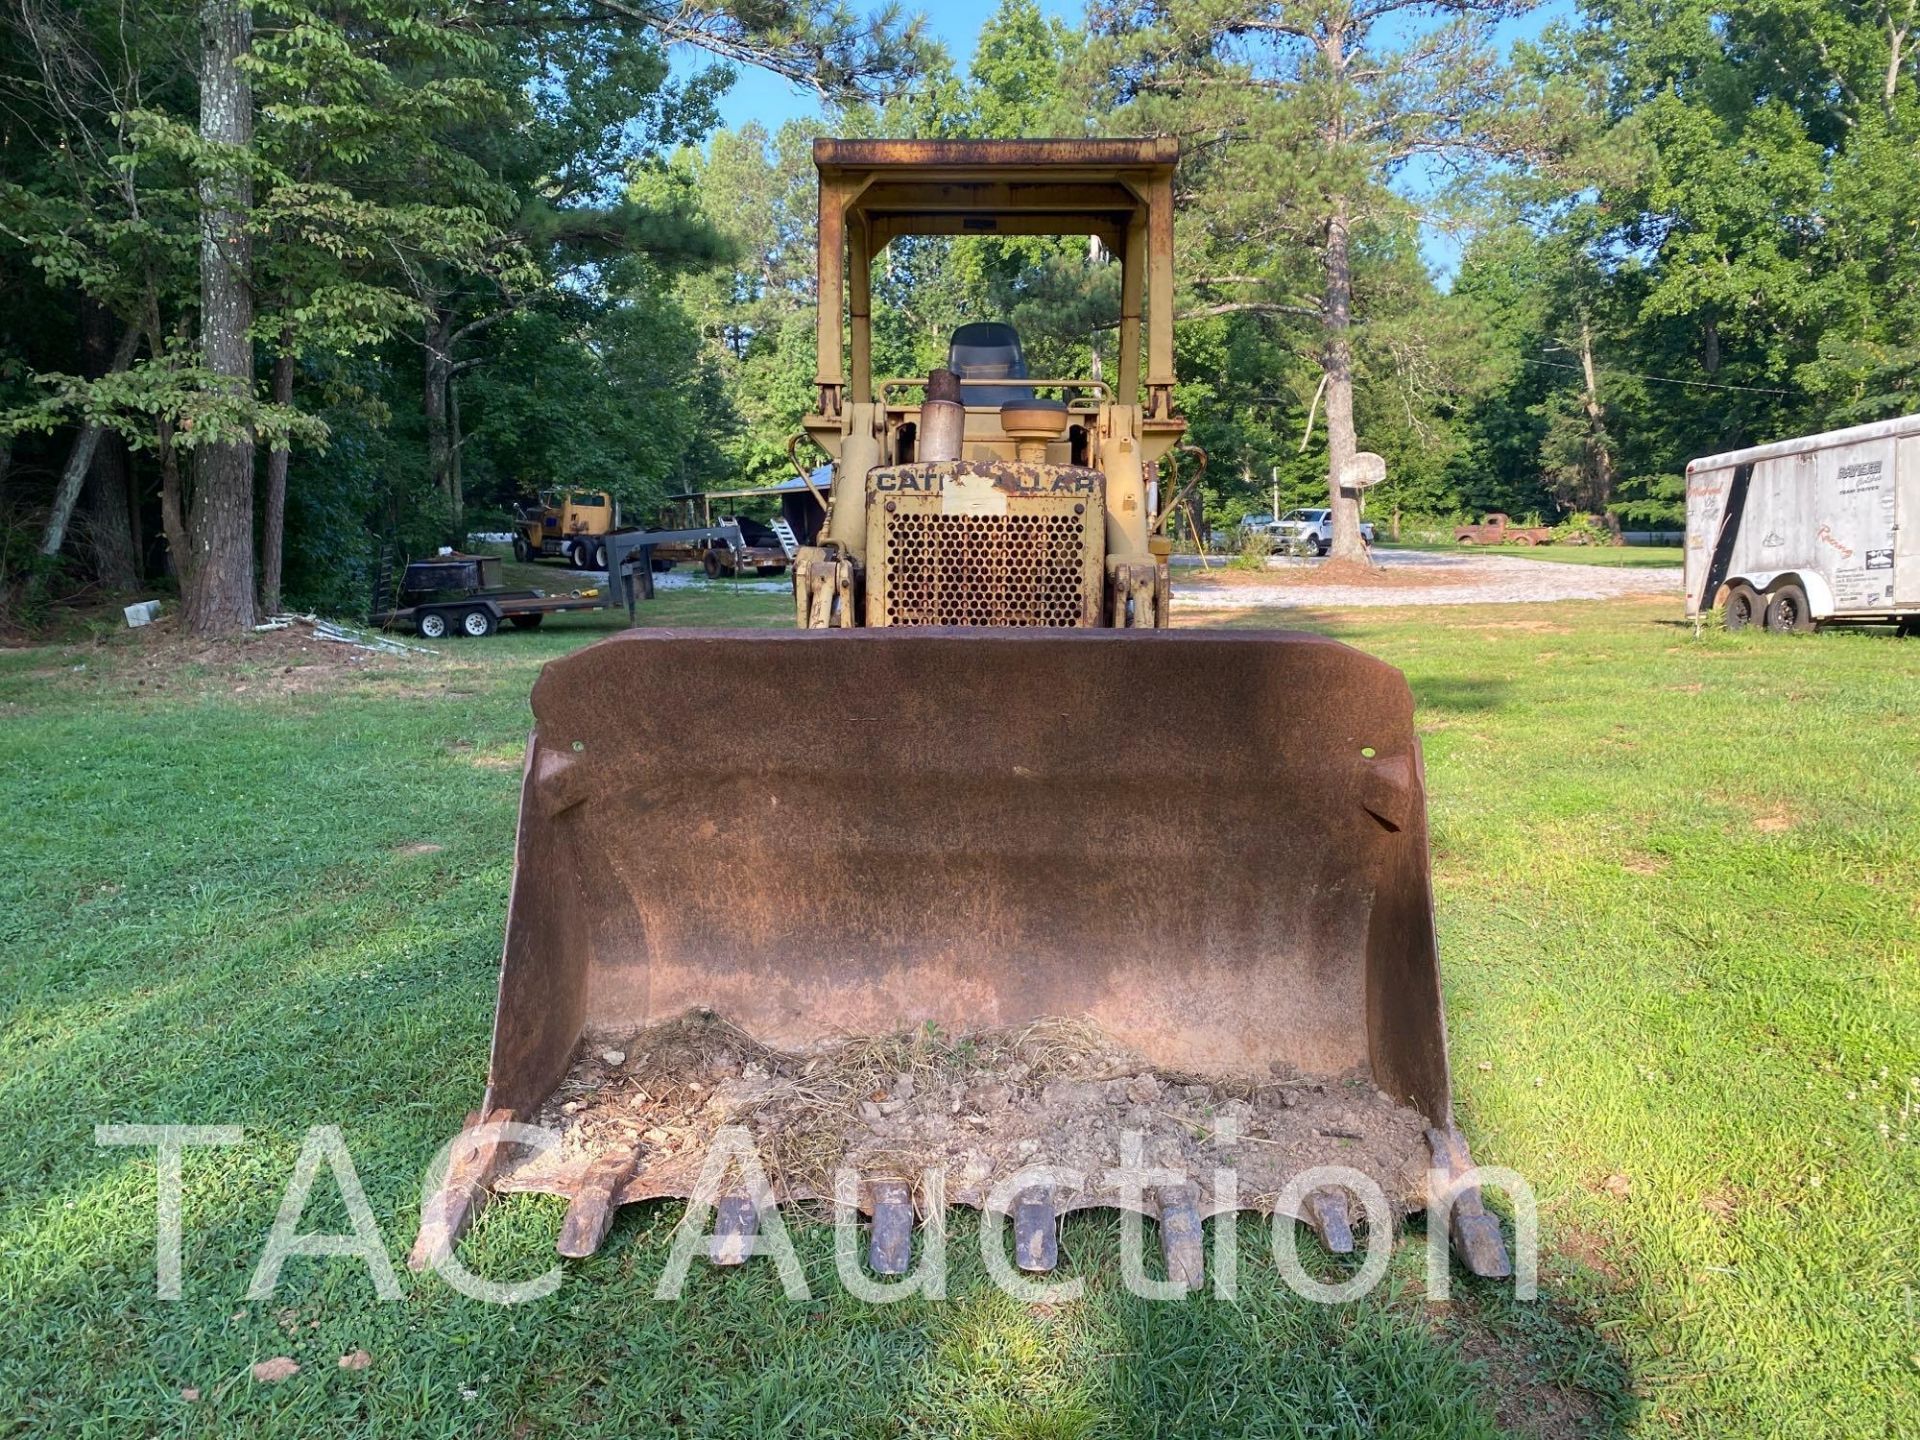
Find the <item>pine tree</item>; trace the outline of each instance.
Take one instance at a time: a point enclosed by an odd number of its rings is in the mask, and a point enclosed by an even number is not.
[[[1408,206],[1392,186],[1415,162],[1463,164],[1516,153],[1518,108],[1494,52],[1491,29],[1499,19],[1532,9],[1532,0],[1214,0],[1101,0],[1092,8],[1092,63],[1099,93],[1123,104],[1115,124],[1188,137],[1183,192],[1191,196],[1186,264],[1201,289],[1219,294],[1208,313],[1264,313],[1312,323],[1326,423],[1328,482],[1336,558],[1364,560],[1356,495],[1338,484],[1342,469],[1357,449],[1355,331],[1364,318],[1358,267],[1370,240],[1404,222]]]

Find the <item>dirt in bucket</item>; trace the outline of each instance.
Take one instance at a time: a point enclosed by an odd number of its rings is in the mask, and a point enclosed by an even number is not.
[[[572,1071],[535,1119],[559,1135],[558,1147],[523,1167],[503,1188],[565,1190],[599,1156],[620,1151],[638,1156],[631,1194],[688,1194],[718,1129],[745,1126],[776,1194],[783,1199],[830,1198],[836,1169],[848,1166],[866,1180],[898,1178],[918,1186],[929,1169],[944,1171],[948,1201],[980,1206],[996,1184],[1033,1165],[1079,1173],[1055,1180],[1059,1209],[1118,1203],[1123,1185],[1104,1173],[1125,1165],[1170,1171],[1197,1187],[1202,1214],[1223,1208],[1268,1209],[1293,1176],[1316,1165],[1346,1165],[1375,1179],[1397,1212],[1424,1204],[1428,1156],[1422,1115],[1382,1094],[1365,1075],[1308,1076],[1276,1064],[1267,1076],[1210,1079],[1154,1068],[1086,1022],[1054,1019],[959,1036],[927,1027],[891,1036],[853,1038],[802,1054],[773,1051],[718,1016],[697,1012],[632,1033],[595,1035],[583,1044]],[[1128,1135],[1139,1137],[1137,1161],[1122,1148]]]

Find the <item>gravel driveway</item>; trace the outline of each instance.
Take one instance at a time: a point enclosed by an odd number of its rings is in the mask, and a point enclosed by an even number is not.
[[[1320,561],[1274,556],[1263,573],[1229,569],[1221,562],[1204,571],[1193,557],[1173,556],[1173,594],[1184,605],[1213,609],[1294,608],[1318,609],[1446,604],[1518,603],[1642,596],[1681,596],[1681,568],[1615,567],[1528,559],[1499,554],[1384,549],[1374,555],[1383,575],[1377,583],[1350,585],[1319,580]],[[789,594],[792,580],[786,575],[709,581],[697,568],[684,568],[654,576],[657,589],[721,589]],[[580,583],[604,583],[603,575],[582,573]]]
[[[1208,608],[1328,608],[1542,602],[1636,596],[1681,596],[1681,567],[1640,568],[1557,562],[1501,555],[1409,550],[1381,550],[1374,557],[1383,573],[1380,583],[1355,585],[1318,582],[1319,561],[1281,557],[1271,559],[1264,574],[1216,568],[1204,573],[1190,557],[1174,557],[1173,593],[1177,600]]]

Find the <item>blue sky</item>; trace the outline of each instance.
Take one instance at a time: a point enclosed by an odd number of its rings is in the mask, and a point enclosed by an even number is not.
[[[792,117],[819,117],[822,112],[815,97],[762,70],[742,69],[721,106],[722,117],[729,126],[738,126],[757,119],[771,130]],[[925,14],[931,34],[945,44],[962,74],[970,62],[980,28],[997,8],[998,0],[940,0],[940,4],[905,0],[904,11]],[[1044,13],[1077,22],[1084,6],[1077,0],[1039,0]],[[697,54],[676,56],[678,67],[697,68],[703,58]],[[855,0],[857,8],[879,8],[869,0]]]
[[[766,72],[743,67],[720,106],[724,123],[735,128],[757,119],[771,131],[791,118],[818,118],[823,113],[815,97]],[[943,0],[937,4],[916,5],[909,0],[904,9],[925,13],[931,33],[946,44],[958,69],[964,73],[972,57],[979,30],[997,7],[998,0]],[[1537,35],[1550,21],[1572,15],[1575,0],[1546,0],[1536,11],[1522,18],[1504,22],[1498,34],[1505,45]],[[1449,279],[1459,260],[1459,244],[1454,238],[1429,231],[1423,241],[1423,251],[1436,270]],[[1077,23],[1083,11],[1081,0],[1040,0],[1043,12]],[[686,74],[711,62],[703,53],[683,47],[674,57],[676,73]],[[1416,188],[1420,181],[1414,176],[1407,183]]]

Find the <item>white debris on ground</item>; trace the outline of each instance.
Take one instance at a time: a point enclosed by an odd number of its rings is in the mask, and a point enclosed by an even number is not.
[[[654,586],[659,590],[742,591],[791,594],[792,582],[788,575],[761,576],[709,579],[700,571],[683,572],[677,570],[654,574]]]
[[[268,617],[265,621],[252,627],[256,634],[304,627],[314,638],[344,644],[357,649],[391,655],[421,655],[436,656],[439,652],[428,647],[408,643],[338,622],[326,620],[312,614],[281,614]]]
[[[1193,557],[1175,557],[1173,596],[1187,607],[1219,609],[1296,608],[1313,609],[1599,600],[1638,596],[1681,596],[1681,567],[1620,567],[1548,561],[1514,556],[1409,550],[1380,550],[1372,558],[1384,574],[1378,584],[1315,583],[1316,570],[1326,562],[1288,557],[1271,558],[1264,573],[1230,570],[1219,563],[1205,571]]]

